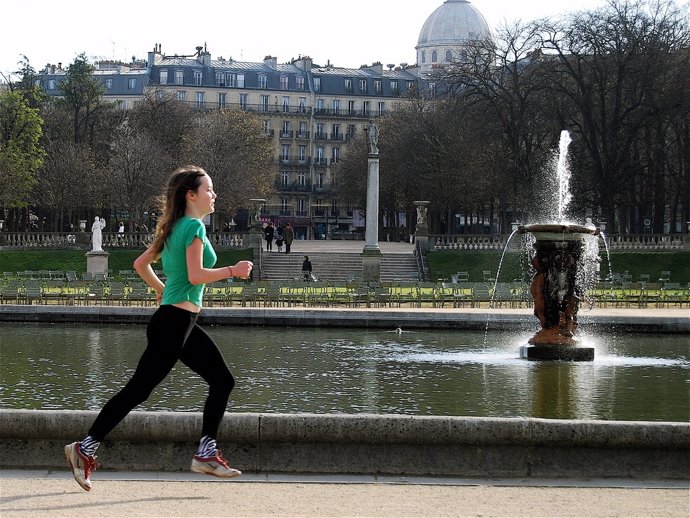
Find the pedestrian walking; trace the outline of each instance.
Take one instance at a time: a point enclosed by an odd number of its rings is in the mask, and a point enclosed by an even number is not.
[[[269,221],[264,230],[265,239],[266,243],[266,251],[272,251],[272,245],[274,237],[275,231],[273,224]]]
[[[286,253],[290,253],[291,249],[291,245],[294,239],[294,229],[288,221],[284,229],[284,241],[286,249]]]
[[[209,386],[208,395],[203,410],[201,437],[197,451],[191,462],[191,471],[228,478],[240,475],[240,471],[230,467],[217,447],[216,437],[235,380],[215,342],[197,323],[205,284],[233,277],[248,278],[254,265],[249,261],[241,261],[232,266],[214,268],[217,256],[207,236],[202,218],[214,211],[215,194],[210,176],[200,167],[186,166],[173,171],[162,199],[162,214],[153,243],[134,261],[134,269],[155,293],[159,306],[149,320],[146,333],[147,345],[132,377],[119,392],[106,403],[94,421],[85,438],[65,446],[64,451],[75,479],[88,492],[92,487],[90,476],[95,469],[95,452],[102,441],[129,412],[148,398],[153,390],[169,373],[178,360],[200,375]],[[160,258],[167,281],[163,284],[151,265]]]

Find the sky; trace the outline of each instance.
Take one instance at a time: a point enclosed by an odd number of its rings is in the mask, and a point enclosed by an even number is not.
[[[68,65],[83,51],[90,60],[109,59],[128,61],[134,57],[144,60],[156,44],[161,44],[164,54],[192,55],[197,47],[206,45],[213,59],[221,57],[244,61],[261,61],[269,54],[283,64],[300,55],[309,55],[316,64],[353,68],[379,61],[384,64],[416,63],[415,49],[421,28],[428,17],[445,0],[346,0],[342,2],[317,0],[262,0],[201,4],[152,2],[144,0],[117,0],[110,2],[75,0],[52,1],[36,0],[32,2],[5,2],[0,13],[0,72],[6,76],[18,69],[17,64],[25,54],[34,69],[40,71],[47,63]],[[521,20],[526,21],[545,16],[558,16],[568,12],[598,8],[606,5],[606,0],[572,0],[565,2],[550,0],[471,0],[472,5],[481,12],[492,30],[501,24]]]

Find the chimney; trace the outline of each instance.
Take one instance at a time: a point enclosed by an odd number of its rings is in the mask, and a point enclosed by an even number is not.
[[[277,58],[269,55],[264,57],[264,64],[273,69],[277,69]]]

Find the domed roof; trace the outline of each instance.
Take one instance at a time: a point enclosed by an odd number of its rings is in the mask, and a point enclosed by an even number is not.
[[[456,44],[479,39],[490,34],[489,27],[482,14],[466,0],[447,0],[428,17],[421,30],[418,41],[418,46],[423,46],[443,44]]]

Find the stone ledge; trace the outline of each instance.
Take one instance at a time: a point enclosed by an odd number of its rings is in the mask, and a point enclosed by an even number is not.
[[[227,413],[218,436],[220,447],[238,468],[252,472],[331,473],[489,477],[608,477],[689,479],[687,467],[690,463],[690,424],[663,422],[621,422],[516,418],[492,418],[349,414],[283,414]],[[201,426],[201,414],[177,412],[132,412],[112,433],[99,451],[106,469],[176,471],[187,470]],[[82,438],[97,413],[86,411],[0,410],[0,468],[35,468],[66,469],[62,451],[64,444]]]

